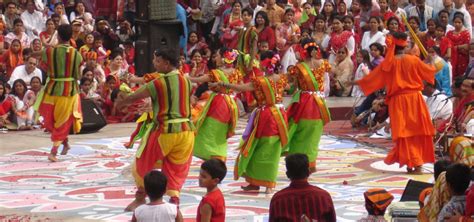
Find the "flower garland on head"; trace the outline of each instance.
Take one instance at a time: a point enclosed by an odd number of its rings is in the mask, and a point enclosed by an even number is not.
[[[307,49],[310,47],[315,47],[317,51],[317,57],[320,58],[321,58],[321,52],[319,46],[314,42],[308,42],[310,43],[306,43],[303,47],[303,49],[300,54],[300,55],[302,59],[306,59],[308,57],[306,56],[310,56],[312,55],[308,55]]]
[[[228,65],[232,65],[234,63],[238,56],[238,51],[234,49],[229,51],[224,52],[224,56],[223,54],[225,64]]]
[[[264,69],[267,74],[273,74],[276,70],[280,68],[280,58],[279,54],[274,54],[272,58],[268,58],[264,59],[261,63],[261,67]]]

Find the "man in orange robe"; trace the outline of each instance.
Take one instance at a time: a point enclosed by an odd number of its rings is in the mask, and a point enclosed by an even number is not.
[[[435,131],[425,102],[420,91],[424,88],[423,80],[433,84],[436,71],[436,67],[424,63],[418,57],[404,53],[407,45],[407,35],[404,33],[394,33],[393,36],[388,36],[386,41],[387,45],[387,50],[386,59],[366,77],[356,82],[363,91],[366,96],[377,90],[386,87],[387,94],[386,101],[388,106],[392,133],[392,137],[395,142],[395,146],[388,154],[384,161],[387,164],[399,163],[400,167],[407,166],[408,173],[421,174],[423,163],[432,163],[435,161],[433,138]]]

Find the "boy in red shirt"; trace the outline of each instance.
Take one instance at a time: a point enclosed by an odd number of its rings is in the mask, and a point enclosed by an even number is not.
[[[196,222],[221,222],[225,221],[225,201],[221,191],[217,186],[224,178],[227,172],[226,164],[222,160],[216,159],[211,159],[204,162],[201,167],[199,178],[199,186],[207,188],[207,193],[203,198],[200,203],[197,210],[197,215]]]

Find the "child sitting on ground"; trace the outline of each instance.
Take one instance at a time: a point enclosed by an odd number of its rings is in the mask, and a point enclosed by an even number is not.
[[[150,199],[150,203],[139,206],[135,210],[132,218],[132,222],[136,222],[161,221],[159,222],[171,221],[182,222],[183,218],[181,213],[176,205],[168,203],[163,201],[163,196],[166,191],[167,179],[165,175],[161,172],[157,170],[153,170],[145,175],[144,180],[144,184],[146,193]]]
[[[466,164],[456,163],[449,166],[446,171],[446,180],[448,187],[448,189],[452,195],[451,199],[449,201],[442,209],[438,216],[437,222],[445,221],[448,218],[457,214],[465,215],[466,205],[466,195],[465,193],[470,183],[471,174],[471,170]]]
[[[199,178],[199,186],[207,188],[207,192],[201,201],[198,207],[197,211],[197,215],[196,222],[206,222],[210,221],[217,222],[225,221],[225,201],[221,191],[217,186],[225,177],[227,170],[225,163],[221,160],[217,159],[211,159],[204,162],[201,167]]]

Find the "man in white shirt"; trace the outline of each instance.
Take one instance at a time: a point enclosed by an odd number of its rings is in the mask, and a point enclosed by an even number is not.
[[[402,19],[402,15],[406,17],[407,15],[404,9],[400,8],[399,7],[399,0],[389,0],[389,6],[388,10],[389,12],[393,12],[399,19]]]
[[[426,82],[424,84],[424,88],[422,92],[423,94],[432,119],[433,121],[445,120],[449,118],[452,113],[453,109],[453,105],[450,99],[443,93],[439,91],[434,87],[436,86]],[[436,80],[435,83],[436,85]]]
[[[439,0],[426,0],[426,4],[432,7],[434,12],[436,13],[443,9],[444,8],[443,1]]]
[[[426,4],[425,0],[416,0],[416,6],[411,8],[406,11],[408,17],[415,16],[419,18],[420,22],[420,28],[419,26],[420,31],[426,31],[427,29],[427,21],[432,18],[433,18],[433,8],[430,6]]]
[[[46,18],[42,12],[36,11],[35,7],[36,7],[34,2],[32,1],[34,0],[29,0],[26,6],[27,10],[22,13],[21,16],[22,21],[23,21],[26,32],[31,39],[32,39],[39,36],[40,32],[44,30],[45,26]]]
[[[249,7],[252,9],[254,13],[253,18],[251,24],[254,25],[256,24],[254,24],[256,16],[256,15],[259,11],[263,9],[263,7],[259,5],[258,4],[258,0],[249,0]]]
[[[31,56],[26,60],[24,65],[17,66],[13,71],[9,81],[9,83],[12,87],[15,80],[20,79],[24,80],[28,87],[29,88],[30,88],[30,84],[31,78],[35,77],[35,76],[39,77],[42,82],[42,74],[41,70],[37,68],[37,64],[38,62],[36,58],[32,56]]]
[[[472,23],[470,13],[468,12],[464,3],[464,0],[454,0],[454,13],[459,12],[463,13],[464,17],[464,25],[469,32],[472,40]]]

